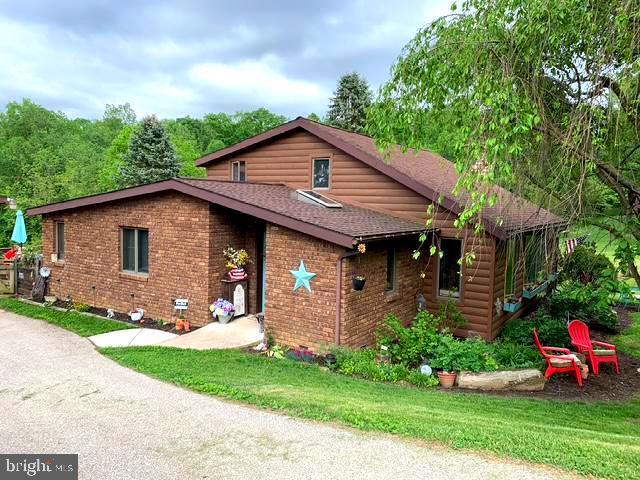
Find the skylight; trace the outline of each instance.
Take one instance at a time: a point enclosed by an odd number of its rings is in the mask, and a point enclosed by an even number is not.
[[[330,198],[315,191],[309,190],[302,190],[300,189],[295,191],[298,193],[298,200],[304,201],[308,203],[319,204],[326,207],[331,208],[341,208],[342,204]]]

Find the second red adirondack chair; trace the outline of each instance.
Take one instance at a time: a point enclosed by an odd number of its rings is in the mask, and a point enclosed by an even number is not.
[[[618,358],[615,345],[599,341],[591,340],[588,326],[583,322],[579,320],[573,320],[569,325],[568,329],[572,344],[577,348],[579,352],[585,355],[592,367],[594,375],[599,375],[599,365],[602,363],[613,363],[617,374],[620,373]]]
[[[537,347],[547,362],[547,368],[544,375],[547,380],[557,373],[569,373],[574,375],[580,387],[583,387],[581,371],[578,363],[574,355],[572,355],[569,349],[557,347],[550,347],[542,346],[538,335],[537,328],[534,328],[534,336]]]

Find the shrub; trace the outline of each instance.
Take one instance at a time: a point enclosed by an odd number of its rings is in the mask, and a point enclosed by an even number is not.
[[[72,309],[76,311],[85,313],[90,311],[91,310],[91,306],[87,304],[75,302],[73,302],[71,306]]]
[[[377,333],[377,343],[379,348],[385,347],[391,363],[399,363],[411,367],[417,367],[436,347],[439,341],[438,331],[439,319],[427,311],[420,311],[411,326],[405,327],[399,319],[393,314],[387,315],[383,326]]]
[[[478,338],[463,340],[458,340],[451,336],[443,335],[430,364],[433,368],[448,371],[463,371],[461,370],[476,372],[497,370],[498,364],[494,356],[492,345]]]
[[[609,289],[594,283],[586,284],[576,281],[566,281],[561,284],[556,292],[550,296],[547,307],[550,314],[555,317],[572,320],[577,319],[583,320],[588,324],[610,329],[615,328],[618,322],[617,315],[613,309],[613,297]]]
[[[551,315],[542,307],[532,315],[526,318],[518,318],[508,323],[501,335],[501,339],[506,343],[511,343],[522,346],[534,346],[535,344],[533,333],[534,328],[537,328],[542,343],[548,346],[566,347],[570,346],[570,339],[568,335],[566,320]]]
[[[561,280],[578,279],[581,283],[586,284],[596,281],[602,278],[610,276],[615,270],[614,266],[606,256],[596,252],[595,244],[591,243],[578,246],[574,250],[562,263],[562,271]]]
[[[509,369],[536,368],[542,368],[544,365],[544,360],[535,346],[504,341],[497,341],[493,343],[494,353],[494,357],[500,368]]]
[[[335,350],[336,362],[331,368],[342,374],[359,377],[370,380],[382,382],[398,382],[405,381],[414,385],[424,387],[437,385],[438,381],[434,376],[428,376],[424,375],[415,369],[411,369],[401,364],[397,364],[381,363],[376,360],[376,353],[373,349],[352,350],[341,348]]]

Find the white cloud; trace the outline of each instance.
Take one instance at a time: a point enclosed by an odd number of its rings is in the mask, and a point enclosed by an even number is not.
[[[206,88],[205,93],[209,93],[237,97],[248,96],[269,106],[309,105],[313,106],[324,105],[330,92],[317,83],[309,81],[289,78],[280,72],[274,65],[276,61],[267,58],[259,61],[249,60],[233,64],[215,63],[200,63],[193,66],[189,71],[189,77],[193,82]]]
[[[445,11],[449,3],[438,0],[401,0],[392,5],[384,0],[292,2],[285,8],[284,2],[217,0],[213,2],[183,0],[179,3],[158,1],[151,7],[143,2],[130,2],[126,8],[101,0],[84,0],[81,5],[75,0],[7,2],[0,14],[0,110],[8,102],[27,97],[48,108],[63,111],[70,116],[101,117],[105,104],[130,103],[139,116],[154,113],[166,118],[186,115],[199,116],[209,112],[249,110],[265,107],[290,117],[316,112],[323,115],[339,75],[354,70],[364,74],[374,88],[386,78],[390,65],[418,28]]]

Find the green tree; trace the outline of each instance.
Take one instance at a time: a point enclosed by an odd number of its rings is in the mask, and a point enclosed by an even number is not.
[[[177,155],[181,165],[180,175],[190,177],[204,177],[207,171],[203,168],[195,166],[195,161],[203,155],[203,151],[199,147],[198,141],[193,132],[188,125],[176,120],[169,120],[164,122],[165,127],[176,150]]]
[[[372,100],[372,94],[367,81],[357,73],[353,72],[342,76],[339,80],[336,90],[330,100],[328,113],[326,119],[327,123],[337,127],[356,132],[363,132],[366,125],[367,110],[371,104]]]
[[[404,148],[429,148],[434,124],[448,136],[461,177],[457,192],[466,190],[469,198],[459,226],[472,224],[479,228],[482,207],[497,200],[488,185],[495,182],[540,200],[547,199],[545,205],[557,209],[571,220],[584,219],[610,231],[619,240],[617,256],[640,285],[640,276],[634,261],[640,254],[640,12],[637,0],[466,0],[459,5],[460,11],[439,19],[421,30],[403,51],[369,115],[368,127],[383,148],[399,142]]]
[[[175,149],[164,127],[154,114],[143,118],[140,128],[132,136],[128,151],[125,157],[125,162],[120,171],[124,185],[128,186],[153,182],[174,177],[180,173],[181,165],[176,155]]]

